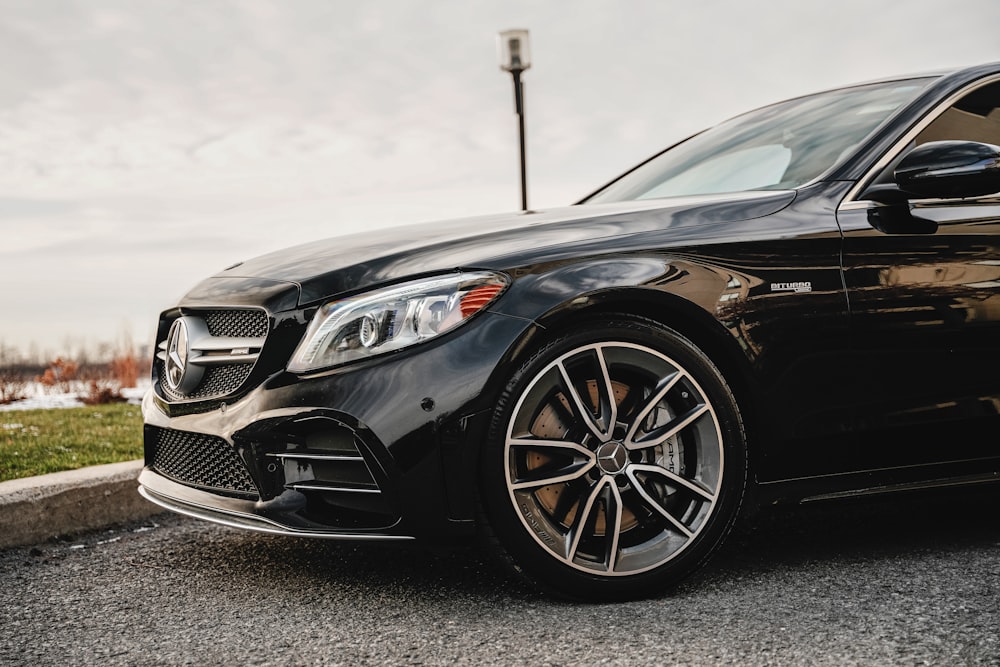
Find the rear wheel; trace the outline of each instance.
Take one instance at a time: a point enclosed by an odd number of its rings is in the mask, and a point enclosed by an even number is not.
[[[703,562],[729,531],[742,499],[746,475],[745,443],[737,406],[721,373],[697,347],[671,329],[647,320],[618,318],[589,323],[579,331],[561,336],[537,352],[511,378],[495,412],[482,470],[483,501],[495,539],[515,566],[536,581],[567,596],[584,599],[626,599],[654,594],[679,580]]]

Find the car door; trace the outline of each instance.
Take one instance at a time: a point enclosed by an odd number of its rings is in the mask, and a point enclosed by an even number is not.
[[[856,437],[850,445],[856,471],[919,466],[909,470],[915,475],[926,475],[920,464],[951,462],[951,471],[936,468],[934,476],[961,475],[984,466],[968,462],[1000,456],[1000,193],[964,199],[924,199],[908,203],[915,222],[889,233],[875,229],[886,209],[869,201],[846,199],[837,213],[844,235],[844,273],[850,308],[852,340],[859,368],[855,406]],[[913,146],[940,140],[965,140],[1000,145],[1000,77],[995,76],[960,90],[911,129],[878,164],[872,175],[860,182],[891,182],[894,165]]]

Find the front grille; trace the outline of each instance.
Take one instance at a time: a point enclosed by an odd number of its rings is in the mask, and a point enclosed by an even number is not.
[[[199,314],[205,322],[211,335],[219,337],[254,337],[261,338],[266,336],[268,332],[268,319],[266,313],[260,310],[214,310],[200,312]]]
[[[159,393],[169,401],[189,401],[221,398],[238,390],[246,381],[250,375],[258,355],[256,351],[262,347],[268,333],[269,322],[267,313],[259,309],[239,309],[229,310],[218,309],[201,311],[188,311],[183,314],[188,318],[202,321],[210,339],[238,339],[233,341],[234,347],[253,348],[246,358],[233,363],[222,362],[205,365],[203,376],[197,386],[185,393],[172,389],[166,381],[166,340],[158,340],[158,353],[155,362],[155,371]],[[164,338],[170,328],[168,322],[160,327]],[[203,363],[198,360],[189,363]],[[211,357],[201,357],[210,361]]]
[[[146,438],[147,450],[147,464],[158,472],[181,483],[211,490],[228,492],[243,497],[260,498],[256,487],[245,464],[231,445],[222,438],[204,434],[147,426]]]

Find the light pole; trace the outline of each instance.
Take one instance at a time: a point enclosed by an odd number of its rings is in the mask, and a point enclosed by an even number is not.
[[[500,68],[511,73],[513,80],[515,103],[515,110],[518,115],[520,154],[521,199],[522,210],[527,211],[526,169],[523,91],[521,76],[522,72],[530,67],[530,54],[528,30],[522,29],[514,29],[500,32],[498,36],[498,51],[500,62]]]

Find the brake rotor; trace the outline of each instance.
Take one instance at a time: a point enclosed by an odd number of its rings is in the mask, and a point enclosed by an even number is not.
[[[564,394],[558,393],[553,401],[544,407],[531,425],[530,432],[540,438],[559,440],[564,438],[570,427],[562,415],[572,413],[571,406]],[[562,495],[570,490],[568,482],[545,486],[535,491],[534,495],[539,504],[552,515]],[[553,458],[539,451],[529,451],[526,456],[526,466],[528,470],[536,469],[551,462]],[[638,525],[638,519],[628,507],[623,507],[620,531],[624,532]],[[628,395],[630,388],[623,383],[612,381],[613,397],[617,405],[621,405],[624,398]],[[603,537],[606,527],[606,512],[602,506],[595,520],[595,534]],[[577,499],[561,523],[567,529],[571,527],[579,509],[581,500]],[[597,380],[588,380],[587,385],[591,405],[597,405],[599,400]],[[561,404],[562,413],[555,403]]]

